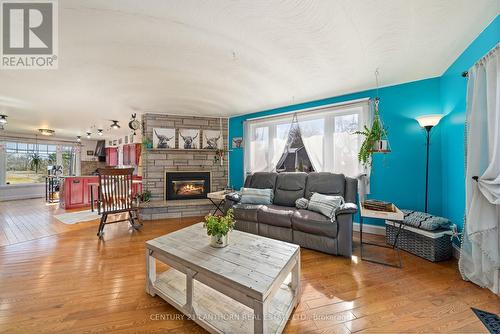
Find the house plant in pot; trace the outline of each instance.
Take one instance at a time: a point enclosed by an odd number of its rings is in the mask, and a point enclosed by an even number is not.
[[[207,231],[207,235],[211,236],[210,245],[213,247],[220,248],[224,247],[228,245],[228,234],[234,227],[234,221],[233,210],[229,209],[225,215],[218,216],[218,215],[209,214],[205,217],[203,226]]]

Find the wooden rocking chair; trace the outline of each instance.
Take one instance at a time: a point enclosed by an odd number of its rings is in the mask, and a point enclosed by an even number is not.
[[[133,204],[132,190],[133,168],[118,169],[110,168],[103,169],[98,169],[99,183],[99,199],[101,214],[102,214],[97,234],[101,238],[103,235],[104,226],[108,224],[126,221],[129,221],[133,228],[137,230],[142,224],[139,217],[138,210],[139,208]],[[126,219],[123,219],[110,222],[107,222],[108,215],[113,214],[124,213],[128,212],[130,216]],[[137,220],[139,224],[135,224],[135,220]]]

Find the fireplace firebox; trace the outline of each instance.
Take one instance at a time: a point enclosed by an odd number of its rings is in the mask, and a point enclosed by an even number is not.
[[[201,199],[206,198],[211,188],[211,177],[210,172],[178,171],[165,171],[165,199],[168,200]]]

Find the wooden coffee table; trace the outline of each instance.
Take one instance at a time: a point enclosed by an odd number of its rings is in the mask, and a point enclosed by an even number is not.
[[[229,236],[229,245],[224,248],[214,248],[209,245],[209,239],[201,222],[186,228],[146,242],[146,291],[153,296],[159,296],[211,333],[281,333],[292,311],[299,301],[300,281],[300,248],[296,245],[239,231],[232,231]],[[156,273],[156,259],[166,264],[171,268],[161,273]]]

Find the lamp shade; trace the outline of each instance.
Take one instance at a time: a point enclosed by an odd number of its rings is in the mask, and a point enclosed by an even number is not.
[[[432,127],[438,124],[440,120],[443,116],[438,114],[435,114],[431,115],[426,115],[417,117],[416,119],[421,127],[423,128],[428,127]]]

